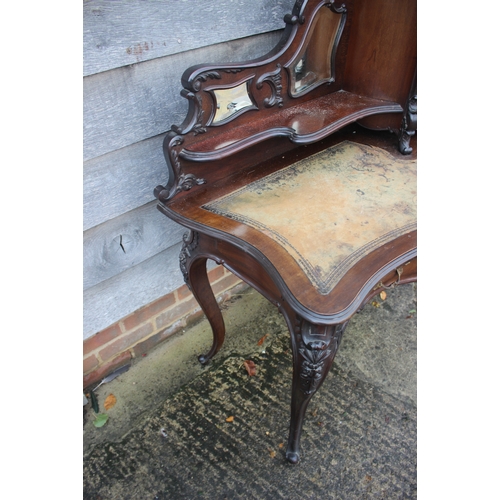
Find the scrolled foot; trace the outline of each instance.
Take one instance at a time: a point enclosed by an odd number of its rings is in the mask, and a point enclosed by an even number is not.
[[[287,451],[286,455],[286,459],[289,463],[294,464],[295,464],[299,463],[300,459],[300,456],[298,452],[295,452]]]
[[[209,356],[205,355],[199,355],[198,358],[198,362],[199,360],[200,364],[204,365],[208,364],[211,358]]]
[[[218,339],[216,335],[214,335],[214,342],[209,352],[198,356],[198,361],[203,365],[207,365],[210,361],[218,351],[221,345],[222,345],[223,339],[219,338]],[[222,334],[224,333],[222,330]]]

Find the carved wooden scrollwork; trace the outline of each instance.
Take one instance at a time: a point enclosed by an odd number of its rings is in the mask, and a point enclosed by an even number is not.
[[[180,253],[179,258],[179,262],[180,268],[184,278],[186,285],[191,289],[188,272],[187,263],[193,252],[199,244],[199,233],[192,230],[190,230],[183,235],[183,244]]]
[[[179,131],[178,127],[172,127],[172,131],[165,137],[164,144],[164,154],[169,172],[169,181],[166,187],[160,185],[155,188],[154,193],[156,198],[163,202],[171,198],[181,191],[186,191],[190,189],[195,185],[200,185],[206,183],[206,179],[198,178],[192,174],[188,173],[182,173],[179,157],[179,149],[182,145],[184,141],[183,137],[177,134],[176,130]]]
[[[190,190],[193,186],[197,185],[201,185],[206,183],[205,179],[196,178],[196,176],[192,174],[182,174],[179,176],[178,185],[175,194],[176,194],[182,191],[186,191]]]
[[[165,188],[159,186],[155,191],[163,203],[206,182],[204,177],[210,181],[215,174],[208,171],[202,175],[200,166],[192,167],[192,162],[219,162],[270,139],[287,137],[295,144],[308,144],[320,141],[346,125],[375,114],[400,113],[403,109],[399,103],[351,93],[340,88],[342,82],[335,79],[336,66],[341,68],[344,59],[335,57],[340,42],[347,16],[345,4],[334,0],[297,0],[290,15],[284,16],[287,25],[277,46],[265,56],[238,64],[204,65],[192,66],[184,72],[181,79],[183,88],[181,95],[189,101],[188,113],[180,126],[173,125],[164,142],[165,155],[169,169],[169,181]],[[408,143],[413,129],[405,124],[401,133],[401,147]],[[293,106],[295,119],[291,120],[287,109]],[[234,128],[217,129],[234,121]],[[251,162],[241,155],[241,165]],[[321,119],[314,118],[321,106]],[[410,123],[412,114],[410,110],[405,123]],[[305,95],[313,92],[314,96],[309,101]],[[228,132],[232,136],[226,139],[223,134]],[[217,171],[224,161],[211,170]],[[262,128],[252,125],[262,122]],[[181,140],[185,140],[183,146],[179,147]]]
[[[208,71],[200,74],[193,80],[192,85],[193,90],[197,92],[201,89],[202,83],[207,81],[209,79],[221,79],[221,74],[217,71]]]
[[[269,108],[274,106],[276,103],[279,107],[283,107],[282,86],[281,66],[278,62],[276,71],[265,73],[258,78],[256,82],[256,89],[262,89],[264,82],[268,83],[271,88],[272,93],[271,97],[265,98],[263,101],[264,106]]]
[[[192,119],[186,124],[184,122],[182,126],[172,125],[171,130],[180,135],[184,135],[192,131],[196,135],[206,132],[206,128],[203,123],[203,118],[204,114],[201,97],[198,95],[183,89],[180,95],[188,100],[192,109]]]

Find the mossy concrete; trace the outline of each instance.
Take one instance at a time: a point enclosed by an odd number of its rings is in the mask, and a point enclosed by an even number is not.
[[[284,455],[288,427],[291,381],[291,356],[285,322],[274,306],[251,288],[235,296],[223,308],[227,331],[226,344],[207,368],[198,364],[197,355],[208,350],[211,343],[211,330],[205,319],[190,327],[133,364],[129,371],[96,391],[102,411],[106,396],[113,394],[118,402],[108,411],[109,419],[103,428],[94,427],[91,406],[84,407],[84,499],[187,498],[416,498],[416,285],[410,283],[388,291],[385,300],[377,297],[352,319],[345,333],[331,373],[311,402],[306,415],[301,444],[302,460],[296,467],[285,462]],[[257,375],[249,378],[242,362],[252,359],[257,367]]]

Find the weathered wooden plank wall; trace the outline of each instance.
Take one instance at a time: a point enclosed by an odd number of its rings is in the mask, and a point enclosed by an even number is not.
[[[114,1],[106,0],[84,0],[84,76],[111,69],[182,52],[234,39],[246,37],[282,28],[284,14],[291,10],[290,2],[277,0],[219,0],[215,1],[167,0],[148,1],[140,0]]]
[[[178,256],[183,229],[159,213],[152,193],[154,186],[167,183],[167,173],[161,147],[163,137],[173,124],[181,124],[187,110],[187,102],[180,97],[182,72],[189,66],[204,62],[223,62],[245,60],[263,55],[277,43],[283,27],[283,16],[291,11],[293,0],[187,0],[128,1],[84,0],[84,156],[83,179],[84,217],[84,339],[139,308],[182,285],[182,276],[178,267]]]

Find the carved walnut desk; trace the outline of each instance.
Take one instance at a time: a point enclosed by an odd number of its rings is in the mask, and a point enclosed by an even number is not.
[[[298,0],[285,21],[286,26],[280,43],[266,56],[240,64],[202,65],[189,68],[182,76],[182,96],[189,100],[189,109],[183,124],[173,127],[164,140],[164,151],[169,173],[168,185],[155,188],[159,211],[187,228],[179,263],[185,280],[206,315],[213,330],[213,344],[209,352],[198,359],[205,364],[220,350],[225,332],[223,319],[207,278],[206,261],[212,258],[260,292],[278,308],[289,327],[293,357],[292,403],[287,458],[293,464],[299,462],[299,440],[306,407],[328,373],[349,319],[382,288],[416,280],[416,1],[382,0],[354,0],[339,4],[326,0]]]

